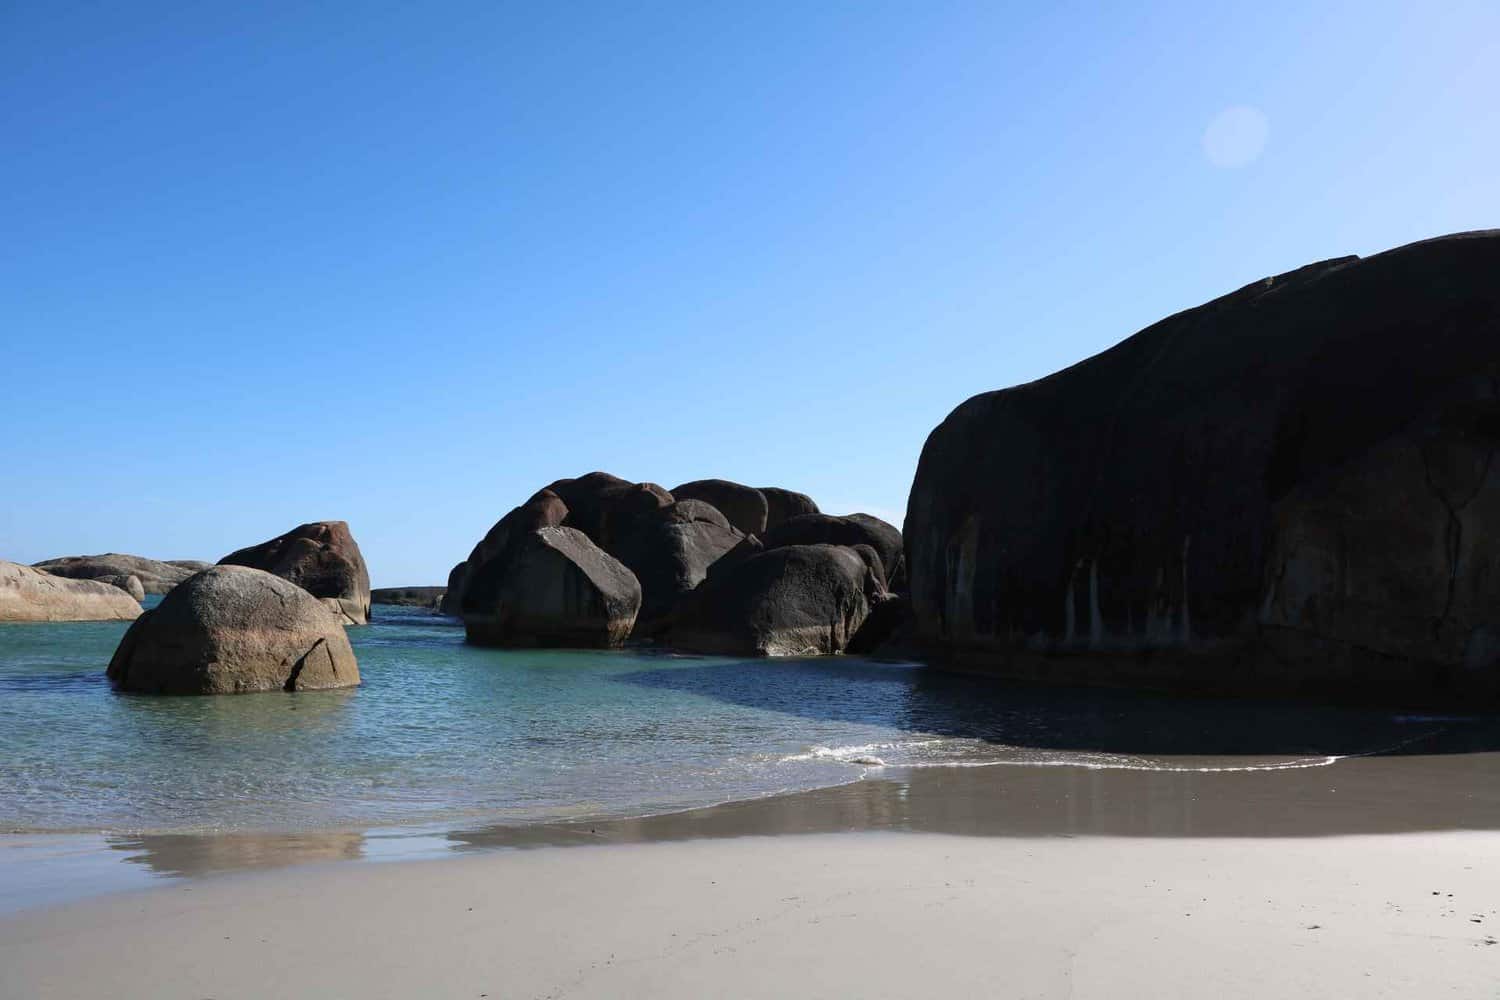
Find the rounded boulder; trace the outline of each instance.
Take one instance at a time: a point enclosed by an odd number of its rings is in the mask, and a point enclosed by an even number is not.
[[[125,634],[108,667],[107,676],[121,690],[162,694],[231,694],[270,691],[299,691],[357,686],[361,682],[357,662],[339,618],[311,593],[269,572],[242,566],[220,565],[193,576],[172,590],[157,607],[142,614]]]

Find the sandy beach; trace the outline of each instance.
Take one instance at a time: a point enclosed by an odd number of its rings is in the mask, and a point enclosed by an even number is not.
[[[648,818],[460,830],[427,836],[348,832],[126,837],[96,843],[34,836],[9,840],[10,913],[0,919],[0,995],[6,998],[351,996],[510,997],[892,996],[1155,997],[1492,996],[1500,984],[1500,797],[1492,789],[1493,753],[1377,757],[1281,771],[1147,771],[996,767],[899,771],[833,788]]]
[[[312,866],[187,881],[170,887],[113,895],[0,922],[0,966],[5,997],[565,997],[842,996],[1167,997],[1490,996],[1500,982],[1500,834],[1472,832],[1299,839],[976,838],[934,834],[855,833],[496,852],[441,862]]]

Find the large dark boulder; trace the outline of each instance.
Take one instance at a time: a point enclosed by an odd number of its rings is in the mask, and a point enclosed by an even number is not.
[[[661,510],[618,547],[619,560],[634,573],[642,587],[642,604],[634,633],[638,637],[655,635],[669,626],[673,612],[682,598],[696,588],[716,562],[746,537],[731,526],[722,513],[707,503],[695,500],[683,500]]]
[[[749,556],[722,572],[714,572],[683,604],[670,635],[675,647],[706,653],[755,656],[825,655],[842,652],[867,616],[872,601],[879,600],[883,593],[863,558],[850,547],[832,545],[790,545]]]
[[[106,553],[97,555],[63,557],[36,563],[35,567],[52,575],[77,579],[107,580],[113,578],[137,577],[146,594],[164,594],[199,570],[191,568],[185,561],[165,562],[128,554]]]
[[[531,646],[608,647],[620,645],[630,633],[641,604],[641,588],[631,571],[577,529],[556,525],[529,532],[510,543],[503,553],[469,574],[462,612],[469,641],[482,645]]]
[[[1289,692],[1349,698],[1496,700],[1500,692],[1500,431],[1500,231],[1439,238],[1371,257],[1331,260],[1263,281],[1158,323],[1095,357],[1041,381],[974,397],[959,407],[928,437],[912,488],[906,524],[911,595],[918,637],[937,653],[1013,675],[1224,691]]]
[[[633,483],[603,472],[592,472],[580,478],[558,480],[546,488],[563,500],[568,510],[565,525],[581,531],[605,551],[613,553],[620,543],[663,508],[674,502],[674,496],[654,483]]]
[[[859,513],[841,516],[814,513],[793,517],[767,532],[762,539],[767,550],[789,545],[830,544],[851,546],[868,545],[879,555],[886,580],[892,589],[903,590],[905,581],[904,551],[901,532],[893,526],[869,514]]]
[[[504,555],[514,542],[541,528],[562,525],[569,512],[568,507],[551,489],[543,489],[502,517],[474,547],[467,560],[455,566],[450,574],[448,587],[440,607],[444,613],[457,615],[463,613],[465,596],[471,579],[488,562]]]
[[[757,489],[721,479],[705,479],[682,484],[671,491],[672,496],[678,500],[692,499],[709,503],[723,513],[733,527],[745,534],[760,534],[766,530],[768,511],[767,498]]]
[[[126,590],[101,581],[56,576],[32,567],[0,560],[0,622],[123,620],[132,620],[142,613],[140,605]]]
[[[806,514],[820,513],[818,506],[810,497],[805,494],[776,487],[758,487],[759,492],[764,496],[767,504],[766,530],[770,530],[790,518]]]
[[[358,546],[345,521],[309,522],[265,542],[236,551],[220,560],[219,565],[238,565],[264,570],[295,584],[323,601],[349,624],[362,624],[368,621],[371,600],[368,570]]]
[[[269,691],[296,691],[354,686],[360,683],[358,667],[339,615],[303,588],[268,572],[236,565],[220,565],[193,576],[170,592],[157,607],[140,615],[124,635],[108,667],[107,676],[121,690],[163,694],[230,694]]]

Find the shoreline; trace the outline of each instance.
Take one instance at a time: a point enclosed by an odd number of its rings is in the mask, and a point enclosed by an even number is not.
[[[12,833],[0,835],[0,915],[75,902],[99,895],[201,878],[341,862],[391,863],[586,845],[620,846],[855,833],[906,833],[985,839],[1108,837],[1126,839],[1293,839],[1500,830],[1500,752],[1345,757],[1330,764],[1260,770],[1187,767],[1171,770],[1004,764],[872,769],[848,783],[651,815],[517,823],[444,823],[415,826],[268,832],[115,834],[107,833]]]

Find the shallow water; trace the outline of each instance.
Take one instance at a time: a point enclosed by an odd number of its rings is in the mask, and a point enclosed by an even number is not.
[[[365,683],[358,690],[204,698],[165,698],[115,693],[102,675],[123,623],[0,625],[0,830],[135,833],[293,831],[487,823],[522,824],[582,817],[641,816],[846,783],[891,767],[1009,766],[1206,772],[1321,767],[1352,755],[1492,749],[1495,727],[1485,720],[1265,704],[1187,701],[1108,692],[1030,688],[851,658],[770,661],[678,656],[650,651],[508,651],[468,647],[456,623],[416,609],[377,606],[374,624],[349,629]]]

